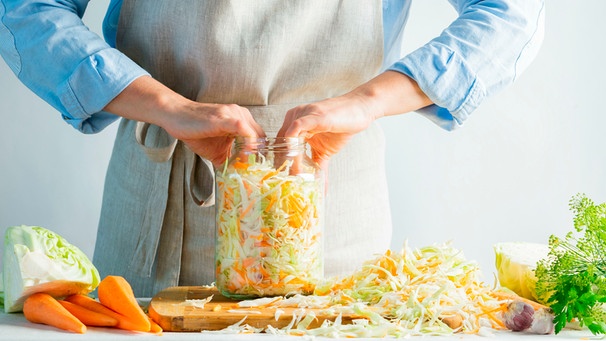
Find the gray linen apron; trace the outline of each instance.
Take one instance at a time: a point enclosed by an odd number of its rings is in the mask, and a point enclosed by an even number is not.
[[[292,0],[224,0],[210,1],[188,0],[125,0],[122,7],[117,39],[117,47],[151,73],[153,77],[187,98],[203,102],[238,104],[247,107],[269,136],[274,135],[280,127],[287,110],[297,105],[343,94],[375,76],[381,67],[383,45],[381,1]],[[112,274],[125,276],[138,296],[150,296],[169,286],[211,284],[214,280],[215,211],[213,206],[214,174],[209,162],[192,153],[183,143],[174,139],[159,127],[123,119],[120,124],[106,179],[104,198],[95,249],[94,262],[103,276]],[[391,221],[384,167],[384,140],[379,125],[373,124],[370,128],[359,134],[330,162],[326,203],[325,266],[327,276],[346,273],[358,267],[365,260],[390,247]]]

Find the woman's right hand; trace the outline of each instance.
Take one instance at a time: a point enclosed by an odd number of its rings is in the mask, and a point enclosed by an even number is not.
[[[234,104],[211,104],[192,102],[187,109],[180,111],[176,119],[164,126],[165,130],[174,137],[182,141],[195,153],[209,160],[217,167],[226,161],[229,156],[232,144],[236,136],[264,137],[265,133],[252,116],[248,109]]]
[[[234,104],[213,104],[196,102],[181,96],[159,82],[148,76],[144,76],[137,79],[132,83],[104,108],[105,110],[125,118],[154,124],[163,128],[173,137],[184,142],[193,152],[209,160],[216,166],[221,165],[229,156],[231,146],[235,136],[265,137],[265,134],[260,126],[253,118],[248,109]]]

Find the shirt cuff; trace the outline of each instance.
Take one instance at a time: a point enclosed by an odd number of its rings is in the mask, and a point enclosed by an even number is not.
[[[128,86],[134,80],[149,73],[119,51],[108,47],[96,53],[83,60],[65,82],[59,85],[58,96],[64,108],[62,116],[64,120],[78,130],[85,134],[97,133],[116,120],[118,116],[102,111],[104,107]]]
[[[462,57],[444,45],[438,44],[428,44],[418,49],[392,65],[388,70],[400,72],[410,77],[416,81],[422,91],[431,99],[434,104],[416,111],[444,129],[452,130],[462,125],[472,112],[476,109],[486,96],[486,91],[484,86]]]

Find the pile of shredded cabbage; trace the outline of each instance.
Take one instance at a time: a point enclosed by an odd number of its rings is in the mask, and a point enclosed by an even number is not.
[[[298,168],[296,173],[293,168],[293,160],[286,160],[278,167],[274,167],[274,160],[260,155],[258,159],[252,154],[245,162],[238,160],[232,162],[216,175],[217,200],[216,285],[225,296],[240,298],[296,294],[311,294],[317,282],[323,275],[322,230],[323,182],[316,177],[312,170]]]
[[[349,276],[327,280],[317,285],[313,295],[296,295],[267,303],[267,298],[241,302],[247,307],[274,307],[278,318],[282,307],[300,307],[289,325],[280,329],[269,326],[263,329],[255,329],[245,323],[245,319],[218,333],[241,333],[262,332],[283,335],[342,337],[400,337],[420,335],[451,335],[456,332],[485,335],[491,335],[494,330],[505,329],[502,320],[503,302],[491,295],[493,291],[480,280],[481,274],[477,264],[466,260],[462,253],[447,243],[414,249],[405,244],[400,252],[388,251],[365,263],[360,269]],[[320,327],[309,328],[317,316],[307,308],[320,308],[323,314],[338,316],[334,321],[325,320]],[[357,316],[353,323],[345,324],[340,317],[345,314]],[[446,324],[449,319],[455,323]]]

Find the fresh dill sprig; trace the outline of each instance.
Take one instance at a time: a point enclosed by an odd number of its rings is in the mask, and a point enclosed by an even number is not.
[[[606,334],[606,203],[597,205],[583,194],[578,194],[570,200],[570,207],[575,216],[573,221],[576,233],[570,232],[562,239],[553,235],[549,239],[549,245],[550,249],[548,257],[538,262],[535,272],[537,279],[537,295],[554,311],[555,334],[559,333],[568,323],[576,319],[581,326],[585,326],[594,334]]]

